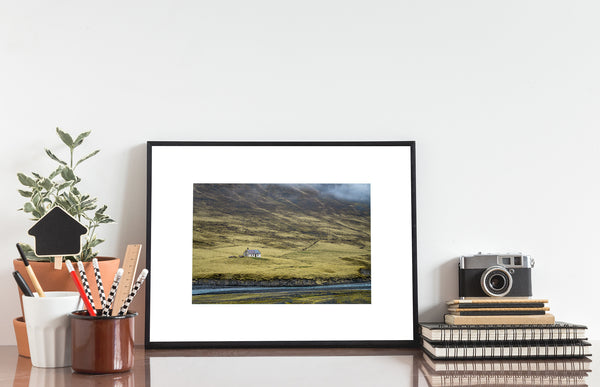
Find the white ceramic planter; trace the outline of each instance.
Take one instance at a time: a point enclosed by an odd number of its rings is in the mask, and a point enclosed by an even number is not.
[[[78,292],[45,292],[46,297],[39,298],[36,292],[34,297],[22,297],[32,365],[36,367],[65,367],[71,365],[71,334],[68,316],[71,312],[82,308],[82,302]]]

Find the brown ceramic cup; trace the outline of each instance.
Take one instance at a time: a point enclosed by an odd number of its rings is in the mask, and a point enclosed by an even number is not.
[[[123,372],[131,369],[134,361],[134,317],[139,314],[135,312],[129,312],[124,316],[91,317],[86,310],[72,312],[69,316],[71,325],[72,343],[72,367],[75,372],[97,374]]]

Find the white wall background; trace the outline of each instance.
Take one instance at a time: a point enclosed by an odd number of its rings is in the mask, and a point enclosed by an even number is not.
[[[11,320],[20,314],[16,286],[11,276],[16,241],[24,240],[31,221],[15,210],[21,206],[16,171],[50,171],[43,147],[59,150],[56,125],[70,132],[93,131],[84,148],[103,152],[82,166],[83,187],[109,206],[109,212],[118,222],[99,231],[108,240],[102,247],[102,255],[122,256],[128,243],[145,242],[145,141],[150,140],[417,140],[419,317],[424,321],[440,320],[444,309],[443,302],[457,296],[456,256],[478,252],[523,251],[538,260],[533,274],[534,296],[549,298],[552,311],[559,320],[588,324],[590,339],[600,339],[600,313],[592,295],[598,295],[600,215],[600,5],[594,1],[326,1],[146,1],[87,3],[61,1],[3,2],[0,6],[0,241],[0,256],[5,257],[0,269],[0,344],[15,344]],[[143,318],[138,319],[137,341],[143,343]],[[133,308],[143,310],[143,298],[139,296]]]

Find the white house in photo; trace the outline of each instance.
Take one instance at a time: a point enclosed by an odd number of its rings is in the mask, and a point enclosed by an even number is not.
[[[255,249],[251,249],[248,248],[244,251],[243,256],[246,257],[261,257],[261,253],[259,250]]]

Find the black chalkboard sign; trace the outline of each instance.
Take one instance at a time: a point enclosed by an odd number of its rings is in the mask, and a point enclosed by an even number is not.
[[[81,236],[88,232],[87,228],[80,223],[60,207],[56,206],[39,220],[33,227],[29,229],[28,234],[35,237],[35,254],[38,256],[56,256],[75,255],[80,253],[81,249]]]

